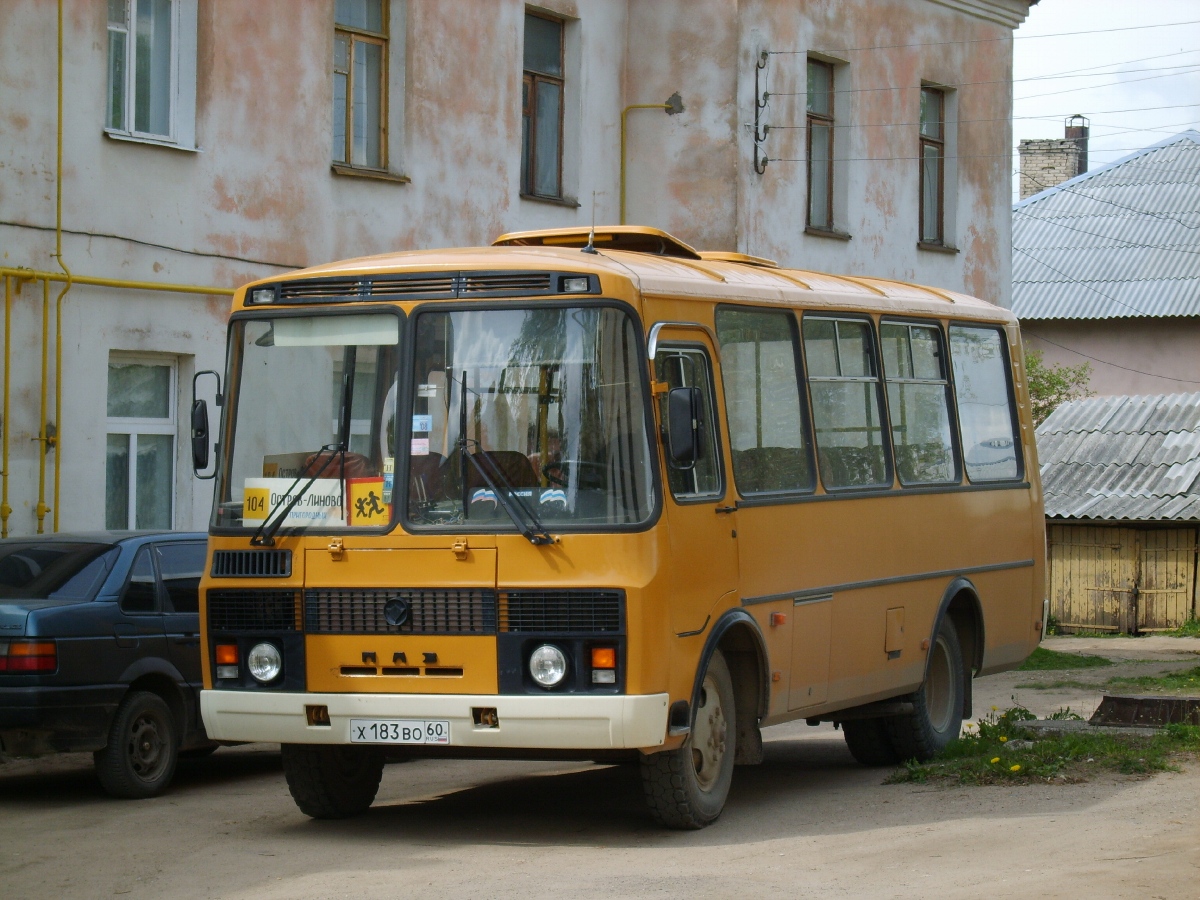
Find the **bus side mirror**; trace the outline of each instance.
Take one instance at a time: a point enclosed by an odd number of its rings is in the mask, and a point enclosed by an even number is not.
[[[192,400],[190,418],[192,459],[194,472],[197,478],[210,479],[215,477],[216,471],[202,475],[202,471],[208,467],[210,459],[210,431],[207,401],[197,397],[197,383],[202,376],[212,376],[216,383],[214,401],[217,407],[222,407],[224,400],[221,390],[220,374],[212,370],[205,370],[194,373],[192,387]]]
[[[193,466],[197,475],[209,466],[209,423],[207,403],[204,399],[195,399],[191,407],[191,441]]]
[[[681,387],[670,389],[667,399],[667,446],[669,459],[674,468],[691,469],[699,457],[701,444],[700,440],[703,430],[703,399],[700,389],[695,387]]]

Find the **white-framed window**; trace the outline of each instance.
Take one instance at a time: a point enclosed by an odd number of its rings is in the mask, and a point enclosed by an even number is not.
[[[108,68],[105,131],[112,137],[195,149],[196,40],[197,0],[108,0]]]
[[[108,368],[105,524],[108,529],[172,528],[174,524],[175,444],[177,429],[177,367],[175,361],[166,358],[128,356],[114,353],[110,356]]]

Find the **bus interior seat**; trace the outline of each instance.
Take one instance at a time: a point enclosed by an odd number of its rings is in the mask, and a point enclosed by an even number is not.
[[[320,472],[320,477],[338,479],[344,477],[349,479],[378,477],[379,473],[378,466],[368,457],[358,453],[348,452],[344,454],[344,476],[342,471],[343,463],[337,458],[343,455],[332,451],[321,451],[308,456],[299,477],[309,478]],[[329,456],[331,452],[335,458],[331,461]]]
[[[800,448],[773,447],[755,447],[733,453],[735,475],[741,493],[769,492],[800,489],[812,486],[812,475],[807,454]]]

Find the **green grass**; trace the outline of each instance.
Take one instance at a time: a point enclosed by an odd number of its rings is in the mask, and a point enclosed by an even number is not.
[[[1107,658],[1100,656],[1061,652],[1047,649],[1039,646],[1019,668],[1019,671],[1041,671],[1078,669],[1110,666],[1114,664]]]
[[[1162,632],[1167,636],[1200,638],[1200,619],[1193,619],[1186,620],[1179,628],[1166,632]]]
[[[1075,733],[1058,736],[1038,735],[1021,724],[1034,716],[1021,706],[980,719],[967,735],[952,742],[938,757],[927,763],[908,762],[884,783],[924,783],[931,780],[970,785],[1066,781],[1085,781],[1089,775],[1104,771],[1135,775],[1177,769],[1176,760],[1182,756],[1200,756],[1200,726],[1170,725],[1149,735]],[[1075,717],[1067,709],[1051,718]]]
[[[1013,688],[1019,690],[1024,689],[1041,690],[1070,689],[1099,690],[1101,686],[1097,683],[1091,683],[1067,679],[1062,679],[1054,681],[1017,683]]]
[[[1107,685],[1113,687],[1134,686],[1148,692],[1185,692],[1191,694],[1200,695],[1200,666],[1187,670],[1153,676],[1117,677],[1108,680]]]

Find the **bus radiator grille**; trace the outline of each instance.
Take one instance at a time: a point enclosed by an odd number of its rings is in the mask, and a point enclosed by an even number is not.
[[[623,593],[619,591],[572,591],[508,591],[501,594],[500,611],[500,630],[504,632],[532,632],[623,633]]]
[[[214,550],[211,577],[290,577],[292,564],[292,550],[263,550]]]
[[[307,633],[496,634],[496,594],[491,590],[311,589],[305,592],[305,620]],[[392,604],[391,617],[397,624],[389,623],[388,604]]]
[[[290,590],[209,590],[207,596],[208,626],[211,631],[234,632],[298,632],[300,625],[298,618],[299,607],[297,592]]]

